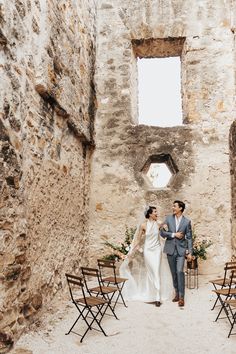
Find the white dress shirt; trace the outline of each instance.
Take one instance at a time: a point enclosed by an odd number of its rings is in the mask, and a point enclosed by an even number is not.
[[[175,216],[176,232],[178,232],[178,230],[180,223],[182,219],[182,215],[178,218],[179,217]],[[176,237],[175,236],[175,233],[172,233],[172,238]]]

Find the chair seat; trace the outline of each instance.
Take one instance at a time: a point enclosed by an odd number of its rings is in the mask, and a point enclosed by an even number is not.
[[[231,300],[227,300],[224,302],[234,307],[236,307],[236,299],[229,299]]]
[[[128,280],[127,278],[116,277],[116,280],[115,277],[110,276],[110,277],[103,278],[102,280],[103,282],[118,283],[122,283]]]
[[[226,285],[224,284],[228,284],[230,283],[230,279],[218,278],[220,279],[210,280],[209,282],[216,285],[221,286]]]
[[[91,288],[90,291],[98,293],[102,293],[101,292],[104,294],[107,294],[112,293],[117,291],[117,288],[115,287],[111,287],[101,286],[101,289],[98,285],[98,287]]]
[[[75,302],[80,303],[86,304],[87,302],[87,305],[92,306],[96,306],[101,305],[107,303],[108,303],[108,301],[104,299],[97,298],[97,297],[90,296],[88,297],[83,298],[75,299]]]
[[[231,295],[236,295],[236,288],[232,289],[230,289],[230,293],[229,293],[229,289],[225,289],[211,290],[217,294],[221,295],[225,295],[227,296],[228,294]]]

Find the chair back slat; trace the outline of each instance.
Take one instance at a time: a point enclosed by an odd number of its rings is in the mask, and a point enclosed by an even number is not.
[[[75,287],[79,288],[82,292],[84,298],[85,296],[84,290],[84,286],[83,279],[81,277],[74,275],[66,273],[65,275],[67,280],[68,285],[71,298],[71,299],[74,303],[74,293],[73,295],[74,289]]]
[[[98,273],[98,269],[94,268],[85,267],[81,267],[82,274],[87,276],[96,277],[97,277]]]
[[[114,269],[114,265],[106,264],[98,264],[99,267],[105,268],[109,268]]]
[[[97,261],[100,272],[101,272],[101,270],[105,268],[110,269],[112,269],[114,274],[116,273],[116,268],[115,261],[113,260],[106,260],[98,259]]]
[[[232,269],[229,279],[230,280],[228,290],[228,294],[230,294],[232,288],[235,284],[236,278],[236,269],[234,269],[233,271]]]
[[[66,273],[67,282],[72,284],[77,285],[80,287],[83,287],[84,285],[81,277],[73,275]]]
[[[236,264],[236,260],[234,261],[230,261],[225,263],[226,267],[228,265],[231,265]]]
[[[65,273],[65,276],[68,277],[80,280],[82,280],[82,278],[80,276],[74,275],[67,273]]]
[[[101,279],[104,277],[105,269],[112,269],[112,276],[114,277],[115,281],[115,283],[117,283],[117,279],[116,268],[115,261],[113,260],[106,260],[98,259],[97,261],[100,272],[100,275]]]
[[[100,273],[98,269],[94,268],[85,267],[81,267],[81,271],[82,273],[83,279],[87,292],[91,294],[89,289],[88,282],[89,278],[92,277],[97,281],[98,286],[99,286],[101,291],[102,291],[101,288]]]
[[[81,287],[83,287],[84,286],[82,282],[76,281],[71,279],[67,279],[68,283],[80,286]]]
[[[236,269],[236,262],[234,263],[233,263],[226,265],[224,269],[228,271],[231,270]]]
[[[99,267],[112,268],[116,267],[115,266],[115,261],[113,260],[108,260],[98,259],[97,262]]]
[[[231,277],[234,281],[236,278],[236,267],[233,271],[232,269],[231,276]]]

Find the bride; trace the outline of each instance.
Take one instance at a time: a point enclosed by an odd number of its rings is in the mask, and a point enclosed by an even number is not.
[[[157,221],[157,208],[149,205],[144,214],[147,220],[140,225],[137,229],[128,254],[120,268],[120,276],[128,278],[123,290],[124,297],[128,300],[139,300],[154,303],[158,308],[161,304],[161,301],[165,300],[171,297],[172,291],[172,282],[169,267],[167,262],[166,255],[162,254],[162,247],[159,234],[159,225]]]

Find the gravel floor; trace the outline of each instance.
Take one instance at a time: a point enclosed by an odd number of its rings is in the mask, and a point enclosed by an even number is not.
[[[217,311],[210,310],[214,301],[214,294],[206,276],[199,276],[199,289],[186,290],[186,306],[181,310],[177,304],[170,301],[166,302],[159,308],[153,305],[139,302],[128,302],[128,309],[119,304],[117,311],[119,320],[106,316],[102,324],[109,335],[107,338],[101,333],[92,330],[85,338],[81,345],[79,336],[72,334],[65,336],[66,332],[70,327],[77,315],[75,309],[69,301],[62,301],[57,303],[59,310],[49,316],[43,316],[38,327],[34,326],[33,330],[22,337],[13,349],[11,354],[119,354],[201,354],[206,353],[213,354],[236,354],[236,335],[228,339],[229,323],[225,318],[214,323]],[[80,332],[82,324],[78,324],[75,330]],[[236,334],[236,325],[234,332]]]

